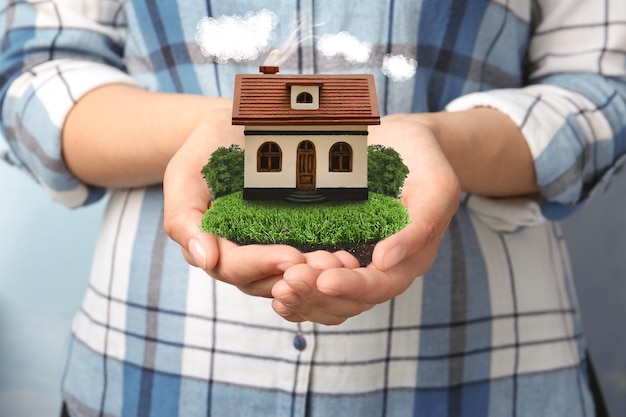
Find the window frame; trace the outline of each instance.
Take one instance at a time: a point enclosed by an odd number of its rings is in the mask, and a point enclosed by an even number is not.
[[[317,84],[309,85],[299,85],[295,84],[293,85],[289,85],[291,97],[290,98],[291,110],[319,110],[320,102],[320,93],[321,85]],[[311,102],[297,102],[298,98],[304,93],[308,93],[311,97]]]
[[[279,144],[273,141],[267,141],[262,143],[259,147],[257,151],[257,172],[261,173],[282,172],[282,150]],[[274,167],[274,163],[273,163],[276,158],[278,167]],[[266,163],[266,168],[263,168],[263,164],[264,160]],[[264,151],[264,147],[268,147],[268,149]]]
[[[329,151],[329,172],[338,173],[346,173],[353,172],[353,166],[354,154],[352,146],[346,142],[335,142],[331,147]],[[348,167],[344,167],[346,160],[347,157],[347,163]],[[343,149],[344,146],[347,149]]]

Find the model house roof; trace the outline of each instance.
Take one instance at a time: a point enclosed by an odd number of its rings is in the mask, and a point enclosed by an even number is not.
[[[341,75],[286,75],[271,73],[264,74],[237,74],[235,81],[234,102],[232,123],[238,125],[330,125],[334,124],[351,125],[371,125],[381,123],[373,75],[369,74]],[[292,105],[291,87],[319,86],[319,107],[315,109],[294,109]]]

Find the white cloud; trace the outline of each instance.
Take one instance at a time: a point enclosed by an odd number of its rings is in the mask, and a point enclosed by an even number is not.
[[[382,70],[385,75],[395,81],[406,81],[410,79],[415,75],[417,66],[417,61],[414,59],[406,57],[402,55],[396,55],[386,54],[383,59]]]
[[[273,36],[273,31],[279,21],[277,15],[265,8],[257,13],[250,12],[243,16],[236,15],[228,16],[223,16],[219,18],[206,17],[199,22],[196,37],[196,41],[205,56],[213,58],[217,63],[226,63],[230,60],[238,62],[252,60],[269,49],[269,42]]]
[[[318,50],[326,57],[331,58],[339,55],[344,57],[349,63],[363,63],[368,61],[370,57],[372,49],[372,45],[370,43],[361,41],[357,38],[345,31],[335,34],[322,36],[318,43]]]

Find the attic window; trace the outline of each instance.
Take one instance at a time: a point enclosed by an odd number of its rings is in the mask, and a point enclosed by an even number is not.
[[[313,96],[308,92],[303,92],[299,94],[298,95],[296,99],[296,103],[303,104],[309,104],[313,103]]]
[[[316,84],[314,85],[291,85],[291,108],[295,110],[319,110],[319,103],[320,85]]]

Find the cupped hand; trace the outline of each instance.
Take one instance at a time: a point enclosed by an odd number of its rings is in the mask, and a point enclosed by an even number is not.
[[[376,305],[389,300],[405,291],[414,280],[425,273],[433,263],[441,240],[458,206],[460,198],[460,187],[457,177],[441,150],[432,130],[419,115],[395,115],[384,118],[381,125],[370,130],[370,143],[392,147],[399,152],[410,171],[402,191],[402,201],[409,212],[411,223],[402,230],[377,244],[374,251],[372,262],[367,268],[358,268],[348,254],[317,253],[307,256],[307,264],[295,264],[283,273],[283,280],[277,281],[272,290],[274,310],[288,321],[302,321],[307,320],[324,324],[338,324]]]
[[[211,155],[219,146],[228,147],[232,144],[243,146],[243,131],[240,127],[231,125],[231,108],[214,108],[202,120],[170,161],[166,169],[163,182],[164,200],[164,227],[168,235],[181,246],[184,257],[190,264],[201,268],[213,277],[236,286],[248,294],[259,296],[270,297],[273,285],[281,279],[283,272],[291,266],[305,261],[304,255],[295,249],[285,245],[252,245],[240,246],[223,238],[200,231],[199,227],[202,217],[209,206],[210,196],[206,183],[200,171]]]

